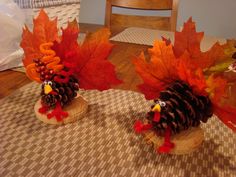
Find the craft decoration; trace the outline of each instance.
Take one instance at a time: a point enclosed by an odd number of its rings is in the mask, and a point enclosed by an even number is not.
[[[191,152],[199,147],[204,137],[199,125],[206,122],[213,114],[217,115],[221,121],[236,133],[236,109],[226,103],[227,96],[226,91],[228,80],[223,76],[229,64],[233,62],[232,58],[235,54],[235,49],[231,50],[229,43],[223,46],[216,42],[207,52],[201,52],[200,48],[200,44],[204,35],[203,32],[196,32],[195,24],[191,18],[184,25],[182,32],[175,32],[175,40],[173,46],[167,38],[162,41],[155,41],[153,48],[149,49],[149,54],[150,58],[146,59],[143,52],[133,60],[136,71],[143,80],[143,84],[138,86],[140,90],[148,100],[154,99],[154,103],[151,108],[146,117],[143,121],[139,120],[135,122],[134,127],[136,133],[142,133],[147,141],[155,145],[158,153],[167,153],[182,154]],[[185,143],[180,145],[180,140]],[[182,134],[180,138],[179,134]]]
[[[111,51],[113,46],[109,41],[110,30],[104,28],[87,37],[84,42],[80,45],[77,41],[79,33],[79,29],[76,20],[69,22],[67,28],[62,30],[62,35],[58,35],[57,20],[50,20],[47,14],[42,10],[41,10],[38,17],[33,22],[34,24],[32,33],[26,25],[23,31],[21,45],[24,51],[24,55],[23,62],[26,69],[26,73],[29,78],[42,84],[41,99],[36,103],[35,108],[36,116],[41,120],[47,123],[56,124],[66,123],[75,121],[87,108],[87,102],[80,96],[78,97],[77,93],[80,88],[88,90],[89,89],[105,90],[111,88],[112,85],[116,85],[122,82],[116,78],[115,68],[107,59]],[[76,111],[70,109],[78,109],[82,109]],[[72,114],[74,115],[69,115],[68,112]],[[70,111],[64,111],[64,109],[68,110]],[[76,99],[78,101],[72,101]]]

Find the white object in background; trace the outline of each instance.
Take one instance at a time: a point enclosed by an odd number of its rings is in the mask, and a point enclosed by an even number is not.
[[[36,6],[40,4],[40,3],[44,6],[36,7],[28,7],[22,8],[22,10],[26,16],[26,23],[29,28],[32,29],[33,25],[33,21],[32,19],[37,17],[39,13],[39,11],[43,8],[51,20],[54,20],[56,17],[58,21],[58,28],[60,31],[62,27],[63,28],[67,27],[68,21],[73,21],[75,18],[79,24],[80,1],[81,0],[68,0],[64,2],[62,1],[54,1],[50,2],[47,0],[40,0],[36,1],[30,0],[32,1],[31,4],[37,3],[34,5]],[[52,4],[52,6],[49,6],[49,4]],[[54,3],[58,3],[54,5],[53,6]],[[73,3],[70,2],[75,2]]]
[[[1,0],[0,5],[0,57],[0,71],[8,69],[14,67],[18,66],[22,63],[20,58],[17,57],[15,58],[12,56],[16,55],[18,56],[21,51],[16,51],[20,49],[19,45],[21,37],[22,29],[25,20],[23,12],[20,9],[12,0]]]
[[[22,60],[23,54],[23,50],[21,49],[19,49],[17,50],[1,60],[0,61],[0,71],[6,70],[9,69],[23,66]]]

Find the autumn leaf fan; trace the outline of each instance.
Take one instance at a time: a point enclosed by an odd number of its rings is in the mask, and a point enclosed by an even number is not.
[[[226,95],[226,89],[228,81],[224,76],[224,67],[233,60],[226,51],[229,51],[229,45],[222,46],[217,43],[212,46],[207,52],[201,52],[200,48],[200,44],[203,37],[203,33],[197,33],[195,29],[195,23],[190,19],[184,26],[182,32],[175,32],[175,40],[173,46],[169,40],[163,38],[163,41],[155,41],[153,48],[149,49],[150,60],[147,61],[143,53],[138,57],[133,60],[136,71],[143,80],[143,84],[139,85],[141,92],[145,95],[146,99],[154,99],[154,103],[152,106],[145,119],[136,121],[134,127],[136,133],[142,133],[147,141],[153,143],[158,153],[169,153],[180,154],[189,153],[197,149],[202,143],[204,136],[203,132],[199,125],[206,122],[214,114],[226,125],[234,131],[236,131],[236,109],[223,102]]]
[[[96,89],[101,91],[108,89],[112,86],[122,82],[116,78],[114,66],[107,60],[107,58],[111,51],[112,45],[108,40],[110,33],[108,29],[103,29],[93,34],[80,45],[77,41],[79,33],[77,21],[69,22],[67,28],[62,30],[62,35],[58,36],[57,19],[51,21],[45,12],[41,10],[38,17],[33,21],[34,25],[32,33],[26,25],[23,31],[21,45],[24,51],[24,55],[23,62],[26,69],[27,77],[42,84],[41,99],[35,104],[35,112],[37,117],[45,123],[54,124],[60,124],[74,122],[84,114],[88,106],[87,101],[82,96],[78,95],[79,88],[86,89]]]

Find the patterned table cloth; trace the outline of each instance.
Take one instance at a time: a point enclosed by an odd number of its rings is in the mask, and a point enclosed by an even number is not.
[[[95,91],[83,91],[79,92],[89,101],[89,109],[86,115],[78,122],[62,126],[54,126],[45,124],[41,122],[35,117],[33,109],[35,102],[39,99],[40,87],[37,83],[32,83],[22,88],[10,96],[0,101],[0,176],[27,176],[31,177],[48,176],[52,177],[65,176],[113,176],[137,177],[152,176],[172,176],[176,177],[193,176],[204,176],[211,177],[224,176],[231,177],[236,176],[236,138],[235,134],[221,123],[216,117],[212,117],[208,123],[202,126],[205,131],[205,140],[201,148],[192,154],[179,156],[177,155],[164,155],[156,154],[155,150],[144,142],[141,136],[137,136],[133,130],[133,124],[136,119],[144,117],[150,105],[141,94],[130,91],[114,90],[109,90],[101,92]]]
[[[162,36],[166,38],[171,40],[172,44],[174,44],[174,32],[166,31],[151,29],[136,27],[130,27],[128,28],[127,28],[123,31],[112,37],[111,40],[116,41],[130,43],[153,46],[155,40],[162,40]],[[227,41],[224,39],[211,36],[204,36],[200,46],[202,51],[206,51],[210,49],[214,43],[218,42],[221,44],[223,44]]]

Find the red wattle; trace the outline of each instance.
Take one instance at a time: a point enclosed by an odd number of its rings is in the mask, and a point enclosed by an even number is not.
[[[160,113],[159,112],[155,112],[153,120],[155,122],[159,122],[160,120]]]

